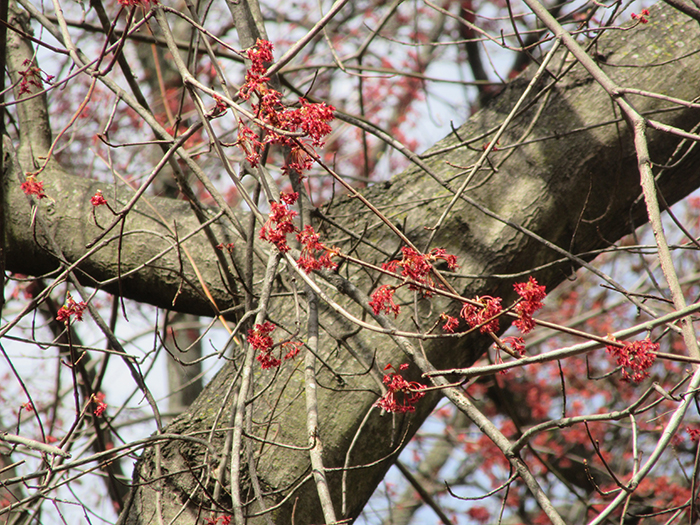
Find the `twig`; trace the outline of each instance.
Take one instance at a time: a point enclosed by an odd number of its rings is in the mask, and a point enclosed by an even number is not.
[[[20,444],[32,449],[45,453],[56,455],[66,458],[71,458],[71,454],[59,448],[49,444],[41,443],[41,442],[3,431],[4,432],[0,432],[0,441],[3,441],[11,443]]]

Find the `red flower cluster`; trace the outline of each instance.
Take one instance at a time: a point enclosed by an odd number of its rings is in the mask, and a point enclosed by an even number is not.
[[[205,525],[218,525],[220,521],[221,525],[230,525],[232,518],[230,515],[222,515],[215,518],[211,517],[205,519]]]
[[[286,237],[287,233],[293,233],[297,230],[293,222],[293,218],[297,216],[297,212],[289,209],[289,205],[294,204],[298,198],[298,193],[295,192],[290,194],[282,193],[280,197],[281,202],[270,202],[271,210],[267,222],[263,225],[259,235],[261,239],[266,240],[277,246],[278,250],[283,253],[288,252],[290,248],[287,244]]]
[[[510,346],[513,352],[514,352],[521,356],[525,355],[525,350],[524,339],[520,337],[505,337],[502,341]]]
[[[399,266],[401,269],[401,275],[419,283],[434,287],[434,282],[430,275],[432,268],[432,262],[439,260],[443,260],[447,263],[449,270],[455,270],[459,267],[456,262],[456,256],[449,254],[443,248],[436,248],[432,250],[427,254],[422,254],[410,247],[402,247],[401,249],[403,256],[401,260],[395,260],[383,263],[382,269],[392,272],[397,272]],[[409,284],[409,288],[413,290],[417,290],[421,289],[425,297],[432,297],[431,292],[413,284]]]
[[[284,357],[284,360],[292,359],[298,355],[303,344],[299,341],[291,341],[282,343],[281,348],[287,352]]]
[[[268,64],[273,60],[272,45],[269,41],[258,40],[255,46],[246,52],[251,64],[246,75],[246,81],[238,93],[243,100],[249,100],[254,94],[258,103],[252,103],[251,107],[258,118],[272,127],[290,132],[299,132],[310,139],[311,147],[321,147],[324,143],[323,139],[333,130],[328,123],[333,120],[335,108],[322,103],[311,103],[300,97],[298,108],[287,108],[282,101],[282,94],[268,86],[269,78],[265,76]],[[265,143],[288,145],[291,151],[283,170],[293,169],[302,172],[312,167],[313,160],[306,152],[299,141],[266,128],[264,130],[266,135],[263,141],[259,140],[257,134],[241,122],[239,126],[239,135],[236,143],[244,152],[248,161],[254,166],[259,162],[261,149]]]
[[[19,85],[19,96],[26,94],[30,94],[32,86],[39,90],[43,90],[43,82],[51,84],[55,76],[46,74],[29,59],[24,59],[23,64],[26,69],[18,72],[21,78]]]
[[[139,6],[143,7],[144,9],[148,7],[148,3],[149,4],[153,1],[154,4],[158,5],[158,0],[121,0],[117,0],[120,4],[124,6],[124,7]]]
[[[468,516],[473,520],[479,523],[487,523],[491,520],[491,516],[489,511],[487,508],[480,506],[470,508],[467,512]]]
[[[239,92],[239,96],[245,100],[250,99],[250,94],[255,92],[259,93],[267,88],[266,84],[270,79],[264,76],[267,70],[267,65],[271,63],[273,59],[273,53],[272,55],[273,46],[270,42],[258,39],[255,46],[247,51],[247,56],[251,63],[246,75],[246,82]]]
[[[254,328],[248,330],[248,335],[247,339],[249,344],[256,350],[260,352],[256,359],[260,362],[263,369],[267,369],[277,367],[281,364],[280,360],[271,355],[273,347],[273,340],[269,334],[275,329],[275,325],[269,322],[265,322],[262,324],[256,324]]]
[[[606,350],[616,358],[617,365],[622,367],[622,376],[624,381],[638,383],[645,379],[649,374],[648,369],[654,364],[656,356],[655,354],[659,349],[659,344],[651,342],[648,338],[641,341],[625,342],[623,348],[611,345],[606,345]]]
[[[297,239],[302,245],[301,254],[296,264],[308,273],[324,268],[334,270],[337,266],[330,258],[337,254],[338,250],[328,248],[319,241],[320,236],[314,230],[312,226],[308,225],[300,232],[293,223],[293,219],[299,214],[288,208],[298,200],[298,193],[293,193],[282,193],[280,197],[281,203],[271,202],[271,210],[267,221],[260,231],[260,238],[275,244],[279,251],[285,253],[290,250],[286,238],[287,234],[296,232]],[[320,256],[317,257],[318,252],[322,252]]]
[[[384,369],[385,371],[391,369],[395,371],[390,374],[386,374],[383,378],[384,385],[387,385],[388,391],[375,405],[388,412],[394,412],[403,413],[415,411],[415,405],[426,393],[421,391],[427,387],[417,382],[409,382],[389,364]],[[408,368],[409,364],[401,364],[399,370],[404,370]]]
[[[691,441],[695,442],[700,441],[700,429],[696,428],[687,427],[685,431],[689,434]]]
[[[453,333],[458,328],[459,324],[459,319],[455,318],[444,313],[441,313],[440,319],[446,321],[442,328],[445,332]]]
[[[386,313],[393,313],[397,317],[400,312],[400,306],[396,305],[393,300],[393,296],[395,292],[395,288],[389,285],[382,285],[371,295],[372,299],[369,303],[376,315],[383,311]]]
[[[254,328],[249,330],[247,340],[252,347],[260,352],[256,358],[260,362],[262,369],[276,368],[281,364],[281,360],[272,355],[272,351],[274,347],[274,343],[270,334],[276,329],[275,325],[269,322],[265,322],[262,324],[256,324]],[[279,345],[286,353],[284,357],[285,360],[293,359],[300,351],[302,343],[298,341],[289,341]]]
[[[525,353],[525,348],[524,339],[520,337],[505,337],[501,342],[494,345],[495,353],[495,364],[502,364],[503,360],[501,356],[501,351],[502,349],[513,356],[523,356]],[[509,371],[505,369],[500,371],[500,374],[505,375]],[[510,352],[509,350],[504,345],[510,345]]]
[[[96,406],[93,413],[96,417],[101,417],[104,413],[108,405],[104,404],[105,394],[101,392],[96,392],[98,393],[93,394],[91,400]]]
[[[297,239],[302,245],[301,255],[297,262],[300,268],[304,269],[307,273],[324,268],[335,270],[338,265],[331,260],[332,255],[337,254],[337,250],[327,249],[323,244],[319,242],[319,234],[316,233],[311,225],[306,225],[302,231],[297,234]],[[323,252],[321,256],[316,259],[316,255],[318,251]]]
[[[499,328],[499,319],[497,316],[502,312],[501,298],[497,297],[485,296],[481,297],[477,296],[475,301],[482,306],[477,306],[470,303],[464,303],[463,307],[459,315],[473,328],[480,326],[480,333],[497,332]]]
[[[224,114],[228,110],[228,106],[226,102],[218,95],[214,95],[215,107],[212,112],[212,116],[218,117]]]
[[[99,206],[108,204],[101,191],[102,190],[97,190],[95,194],[91,199],[91,204],[96,207]]]
[[[247,126],[243,121],[239,119],[239,127],[237,140],[235,144],[245,153],[247,161],[251,164],[252,167],[256,167],[260,161],[263,144],[260,141],[257,133]]]
[[[33,195],[39,199],[46,197],[43,186],[43,181],[37,181],[34,175],[30,175],[26,177],[26,181],[21,184],[21,189],[28,195]]]
[[[225,243],[221,243],[217,245],[216,244],[216,249],[220,250],[224,250],[224,249],[230,253],[233,253],[235,246],[234,248],[234,243],[230,243],[224,244]]]
[[[323,138],[332,132],[332,127],[327,123],[334,119],[334,114],[335,108],[324,103],[311,103],[302,97],[299,100],[301,107],[296,109],[287,109],[285,112],[285,117],[287,121],[287,128],[291,130],[302,130],[311,140],[312,145],[316,147],[322,147],[324,144]]]
[[[59,309],[56,318],[57,321],[62,322],[67,325],[70,323],[71,316],[75,316],[77,321],[82,321],[83,313],[86,307],[86,303],[82,301],[76,303],[73,299],[70,293],[68,292],[66,304]]]
[[[126,7],[137,6],[141,6],[145,8],[147,7],[151,0],[117,0],[119,4],[124,6]],[[154,4],[158,4],[157,0],[153,0]]]
[[[525,283],[517,283],[513,285],[516,292],[523,300],[517,304],[513,310],[520,316],[513,324],[524,334],[529,332],[534,328],[535,324],[532,318],[532,314],[543,307],[542,301],[546,295],[545,286],[538,285],[537,281],[532,277]]]
[[[631,13],[631,17],[633,20],[638,19],[640,23],[644,24],[648,23],[648,19],[646,17],[650,14],[648,9],[643,9],[640,15],[634,14],[636,13]]]

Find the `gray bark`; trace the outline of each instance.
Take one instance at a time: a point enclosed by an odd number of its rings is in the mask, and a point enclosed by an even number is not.
[[[551,97],[535,99],[500,141],[502,150],[490,155],[493,165],[505,160],[496,173],[481,171],[465,195],[502,218],[524,227],[562,249],[592,260],[592,251],[605,248],[646,220],[638,179],[637,162],[628,128],[618,118],[613,102],[577,65],[552,87]],[[365,330],[348,338],[354,326],[333,312],[322,308],[321,358],[334,370],[318,366],[319,433],[323,443],[331,488],[340,518],[356,518],[398,452],[429,414],[439,397],[436,393],[422,400],[413,414],[391,417],[371,408],[380,393],[375,382],[338,342],[349,345],[379,372],[387,362],[397,366],[406,359],[389,337]],[[41,276],[80,259],[86,252],[85,245],[101,232],[92,219],[89,197],[100,187],[108,198],[126,200],[129,193],[71,175],[54,164],[41,174],[53,201],[41,200],[39,210],[51,231],[31,225],[31,204],[18,188],[23,171],[46,149],[46,140],[35,143],[28,129],[20,148],[22,167],[13,162],[6,173],[7,270]],[[110,243],[79,263],[78,272],[84,283],[161,307],[204,316],[214,314],[187,261],[176,248],[171,234],[147,206],[140,204],[127,217],[118,267],[118,229],[113,232]],[[458,130],[459,138],[474,141],[467,148],[452,134],[421,157],[443,185],[416,166],[363,193],[421,248],[452,194],[466,172],[456,167],[474,163],[489,140],[488,133],[503,121],[535,71],[530,69]],[[464,296],[489,295],[512,298],[512,279],[495,275],[521,273],[524,281],[532,268],[562,259],[561,253],[460,199],[429,247],[441,247],[458,256],[460,278],[449,279]],[[700,54],[676,60],[699,38],[697,24],[667,7],[654,7],[649,25],[604,36],[596,47],[607,73],[619,84],[691,100],[698,95]],[[135,467],[133,492],[120,523],[132,525],[156,522],[160,512],[164,523],[199,523],[211,505],[212,483],[204,478],[205,494],[199,483],[204,452],[200,445],[179,441],[163,445],[160,458],[163,477],[156,479],[155,452],[148,448]],[[272,513],[274,523],[311,524],[323,520],[315,487],[309,479],[309,452],[253,443],[257,470],[267,508],[280,504]],[[262,395],[251,406],[256,436],[302,447],[307,443],[302,373],[287,363],[273,381],[273,372],[256,370],[254,392]],[[347,251],[357,243],[343,231],[352,230],[364,238],[352,255],[377,264],[387,260],[387,254],[399,249],[400,241],[355,199],[340,198],[324,211],[345,229],[323,225],[323,238]],[[659,171],[658,185],[667,202],[673,203],[700,186],[700,166],[697,151],[671,135],[649,132],[651,159],[670,168]],[[236,363],[227,362],[190,408],[167,428],[167,432],[206,437],[221,406],[225,406],[218,428],[226,427],[233,397],[224,396],[236,375]],[[424,341],[425,353],[437,368],[470,365],[488,348],[489,341],[480,337]],[[183,244],[188,246],[220,310],[235,306],[206,237],[199,233]],[[660,100],[637,97],[630,101],[641,111],[678,128],[689,130],[698,122],[698,109],[674,107]],[[412,294],[400,296],[407,304],[396,322],[404,329],[413,329],[412,312],[423,328],[430,327],[442,310],[455,314],[461,306],[443,300],[419,301],[411,313]],[[164,217],[177,225],[180,238],[199,228],[188,204],[167,199],[148,198]],[[577,264],[565,259],[532,274],[550,289],[570,275]],[[271,320],[293,330],[293,308],[286,299],[274,301]],[[341,468],[356,433],[360,432],[350,456],[347,490],[348,512],[340,513]],[[339,274],[368,293],[372,289],[366,273],[344,265]],[[506,149],[521,137],[544,99],[548,103],[523,145]],[[232,228],[219,220],[215,230],[221,242],[240,241]],[[538,88],[544,88],[568,63],[562,54]],[[337,292],[332,296],[356,316],[362,316],[362,309]],[[66,260],[59,261],[46,239],[53,234]],[[212,447],[222,451],[226,432],[217,429]],[[215,513],[225,514],[231,500],[222,496]],[[103,226],[111,220],[100,208],[97,218]],[[210,458],[206,468],[217,468],[217,458]],[[619,67],[652,63],[659,67]],[[258,504],[251,504],[245,511],[258,512]],[[252,499],[252,488],[242,497]]]

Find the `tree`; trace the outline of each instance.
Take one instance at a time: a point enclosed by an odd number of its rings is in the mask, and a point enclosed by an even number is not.
[[[585,510],[597,524],[644,492],[641,483],[678,430],[700,382],[700,372],[664,376],[658,389],[643,392],[619,381],[624,409],[580,405],[571,421],[534,413],[528,401],[522,428],[508,436],[489,416],[467,381],[512,367],[534,375],[545,361],[558,360],[567,368],[576,356],[606,346],[629,379],[644,379],[649,353],[694,364],[700,359],[690,317],[699,304],[688,306],[661,225],[659,213],[700,186],[695,140],[698,57],[689,47],[697,33],[695,21],[666,6],[653,6],[630,26],[606,32],[607,25],[565,14],[581,24],[576,41],[537,1],[524,2],[546,28],[537,62],[493,96],[482,88],[485,108],[420,156],[370,120],[336,109],[335,120],[360,131],[357,149],[313,133],[328,120],[323,100],[333,84],[319,67],[318,89],[287,71],[293,52],[269,61],[266,32],[256,2],[231,3],[228,7],[238,35],[239,56],[214,37],[229,30],[203,8],[188,4],[184,13],[159,3],[90,4],[100,28],[81,22],[75,30],[96,30],[99,44],[78,46],[63,15],[55,9],[51,18],[29,2],[10,7],[6,60],[16,104],[7,108],[13,139],[4,140],[4,269],[43,279],[20,308],[3,322],[2,337],[44,304],[61,353],[70,370],[75,413],[56,450],[41,430],[34,442],[14,438],[54,459],[31,474],[40,488],[19,489],[20,475],[5,481],[15,491],[1,512],[27,522],[56,480],[84,464],[104,465],[120,523],[203,523],[232,518],[233,522],[314,523],[355,519],[401,451],[444,395],[479,429],[500,455],[514,476],[504,485],[534,502],[551,522],[564,523],[564,506],[557,501],[562,485],[585,502]],[[220,369],[189,408],[166,425],[137,358],[126,351],[121,325],[132,307],[115,298],[110,321],[98,304],[102,292],[169,310],[211,318],[231,329]],[[646,317],[616,335],[567,330],[583,344],[521,358],[518,340],[498,337],[513,318],[527,326],[541,285],[550,291],[584,266]],[[593,440],[541,463],[530,442],[558,425],[586,432],[588,422],[633,419],[646,399],[673,413],[658,434],[643,442],[646,454],[612,466],[623,478],[609,505],[596,505],[589,469],[566,466],[574,455],[597,461]],[[105,400],[98,394],[103,375],[90,375],[76,328],[88,315],[107,342],[107,353],[122,360],[151,409],[156,433],[109,449],[105,437],[118,419],[100,420]],[[85,144],[55,149],[99,96],[115,109],[92,108],[108,150],[118,157],[118,143],[139,143],[148,153],[136,152],[130,162],[152,160],[138,186],[144,191],[162,169],[176,179],[182,200],[147,195],[119,179],[119,160],[107,161],[114,183],[79,176]],[[630,251],[614,243],[650,219],[665,283],[659,282],[658,297],[668,296],[665,309],[629,291],[630,284],[589,263],[604,250]],[[126,35],[167,48],[183,94],[162,100],[165,110],[151,109],[158,92],[139,83]],[[371,182],[382,148],[375,138],[404,155],[412,163],[404,172],[356,191],[339,173],[353,167],[343,156],[364,151],[364,183]],[[304,28],[310,39],[293,38],[310,53],[357,14],[340,0],[320,23]],[[48,46],[46,37],[31,37],[27,14],[59,43],[48,50],[68,58],[57,80],[45,78],[33,46]],[[79,70],[85,101],[61,118],[56,84]],[[64,457],[89,422],[103,442],[85,459]],[[681,350],[660,352],[654,336],[632,346],[630,335],[666,327],[665,350],[675,341]],[[246,60],[247,77],[232,81],[216,63],[219,58]],[[128,496],[116,465],[136,451],[140,453]],[[220,194],[221,178],[211,173],[227,173],[235,184],[238,201],[234,207]],[[495,343],[507,361],[471,369]],[[67,282],[73,292],[62,309],[49,308],[58,287]],[[176,40],[170,26],[184,19],[193,38]],[[302,178],[310,173],[326,176],[313,194]],[[573,364],[561,383],[587,380]],[[274,96],[283,89],[305,99],[295,103]],[[151,137],[123,127],[142,121]],[[658,505],[642,495],[639,507],[650,513]],[[524,505],[517,511],[533,520],[539,511]],[[169,110],[177,115],[168,128],[159,118]],[[697,513],[687,502],[682,510],[694,521]],[[47,84],[59,105],[47,105]],[[240,169],[228,160],[240,148]],[[521,301],[500,315],[494,297],[505,307]],[[600,447],[613,450],[616,442],[605,438]],[[169,93],[162,78],[152,84]],[[362,54],[353,63],[363,72]],[[64,120],[58,129],[49,115]],[[414,98],[415,83],[404,88]],[[331,152],[318,149],[325,139]]]

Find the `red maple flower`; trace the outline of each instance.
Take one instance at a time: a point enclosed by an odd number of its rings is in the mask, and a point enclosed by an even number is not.
[[[282,169],[285,174],[289,174],[290,170],[296,171],[301,174],[311,169],[315,161],[300,145],[301,141],[288,144],[290,149]]]
[[[220,515],[222,516],[214,517],[210,517],[205,519],[205,525],[218,525],[219,521],[221,521],[221,525],[230,525],[231,519],[232,519],[230,515]]]
[[[118,3],[126,7],[135,6],[140,6],[145,7],[149,4],[150,0],[118,0]],[[158,1],[154,0],[154,3],[158,3],[156,2]]]
[[[622,348],[612,345],[607,345],[606,350],[616,358],[617,365],[622,367],[622,376],[624,381],[638,383],[649,376],[648,369],[654,364],[656,356],[655,354],[659,349],[659,344],[651,342],[648,338],[641,341],[628,342],[624,342]]]
[[[42,199],[47,196],[44,192],[43,181],[38,181],[34,175],[30,175],[26,177],[26,181],[21,184],[21,189],[28,195],[34,195],[37,199]]]
[[[441,248],[434,248],[429,252],[428,257],[428,261],[444,260],[447,264],[449,270],[454,271],[458,269],[457,261],[456,256],[452,254],[448,254],[445,249]]]
[[[275,368],[279,367],[281,363],[281,360],[276,358],[271,354],[262,352],[255,358],[260,362],[262,369],[267,370],[265,369]]]
[[[262,324],[256,324],[253,329],[248,329],[248,341],[254,349],[267,351],[272,348],[273,341],[269,334],[276,328],[274,324],[266,321]]]
[[[299,193],[297,192],[285,193],[287,192],[281,192],[280,195],[280,200],[286,204],[289,205],[294,205],[297,201],[299,197]]]
[[[93,413],[96,417],[101,417],[104,413],[108,405],[104,404],[105,394],[101,392],[96,392],[98,393],[93,394],[91,400],[96,406]]]
[[[468,516],[479,523],[488,523],[491,519],[491,515],[488,509],[482,506],[471,507],[467,512]]]
[[[67,297],[66,304],[60,308],[57,313],[56,320],[65,324],[69,324],[72,316],[75,316],[76,321],[82,321],[83,313],[86,307],[86,303],[82,301],[80,302],[75,302],[70,293],[67,293]]]
[[[216,244],[216,249],[220,250],[224,250],[224,249],[230,253],[233,253],[235,248],[234,243],[230,243],[224,244],[225,243],[221,243],[217,245]]]
[[[29,59],[25,59],[22,65],[27,69],[18,71],[18,73],[21,78],[19,85],[19,95],[28,94],[32,94],[32,87],[37,88],[37,91],[44,89],[43,82],[49,84],[53,83],[54,75],[48,75]]]
[[[402,267],[401,275],[418,282],[425,282],[433,266],[428,261],[428,256],[424,255],[409,247],[402,247],[403,259],[397,264]]]
[[[686,427],[686,431],[689,435],[691,440],[695,442],[700,441],[700,429],[696,428]]]
[[[383,380],[384,384],[387,385],[388,392],[374,404],[387,412],[403,413],[415,411],[415,405],[419,400],[425,396],[425,392],[421,391],[427,387],[420,383],[412,381],[408,381],[389,364],[384,369],[385,371],[391,369],[395,371],[384,375]],[[409,366],[406,364],[400,365],[400,370],[404,370]]]
[[[271,210],[267,220],[260,231],[260,238],[274,244],[280,252],[285,253],[290,250],[286,240],[286,235],[297,230],[293,223],[293,219],[298,215],[295,211],[289,209],[288,204],[297,200],[292,200],[289,196],[283,193],[280,197],[282,202],[279,203],[274,201],[270,202]]]
[[[96,207],[99,206],[108,204],[101,191],[102,190],[97,190],[95,194],[91,199],[91,204]]]
[[[332,129],[328,122],[334,119],[334,114],[335,108],[324,103],[311,103],[300,97],[299,102],[302,107],[288,110],[284,118],[287,123],[286,128],[290,130],[301,130],[310,138],[313,146],[320,147],[324,145],[323,138],[330,133]]]
[[[288,342],[282,343],[281,347],[283,351],[288,352],[284,355],[284,359],[287,360],[292,359],[298,355],[303,344],[302,342],[298,341],[290,341]]]
[[[247,338],[248,342],[254,349],[260,351],[256,359],[260,362],[263,369],[267,369],[279,366],[282,362],[271,354],[274,342],[269,334],[276,328],[275,325],[269,322],[265,322],[262,324],[256,324],[253,329],[249,329]]]
[[[525,355],[525,350],[524,339],[521,337],[507,337],[503,339],[503,343],[508,344],[514,352],[521,356]]]
[[[499,328],[499,319],[497,316],[502,312],[501,302],[502,298],[488,296],[478,297],[474,300],[481,306],[474,305],[470,303],[464,303],[460,316],[473,328],[480,326],[480,333],[497,332]]]
[[[327,268],[333,270],[337,268],[337,264],[331,260],[331,256],[338,254],[337,250],[328,248],[318,241],[320,237],[311,225],[306,225],[303,230],[297,233],[297,240],[302,244],[301,255],[297,262],[297,264],[308,273],[314,270],[319,270],[323,268]],[[318,252],[322,252],[320,256],[316,257]]]
[[[266,91],[269,78],[264,76],[267,71],[267,66],[273,61],[273,46],[271,42],[258,39],[254,47],[248,49],[246,54],[251,64],[246,75],[246,81],[239,91],[239,96],[244,100],[248,100],[251,93],[261,93]]]
[[[284,172],[292,170],[302,173],[312,167],[315,158],[309,151],[314,147],[321,147],[324,143],[324,139],[332,130],[329,123],[334,117],[335,108],[324,103],[312,103],[303,98],[299,98],[299,107],[292,108],[286,107],[281,93],[268,85],[270,80],[266,75],[268,66],[273,60],[272,45],[269,41],[257,40],[256,45],[245,52],[251,64],[247,71],[244,84],[239,91],[240,99],[249,100],[254,96],[251,105],[254,115],[265,124],[256,123],[263,130],[260,137],[240,121],[237,144],[244,152],[248,161],[254,166],[260,161],[260,154],[263,144],[283,144],[291,149],[282,168]],[[280,130],[297,134],[294,137]]]
[[[532,314],[543,307],[542,301],[546,295],[545,286],[538,285],[537,281],[532,277],[525,283],[515,283],[514,288],[516,292],[522,299],[514,308],[515,312],[520,316],[513,324],[524,334],[529,332],[533,329],[535,325]]]
[[[273,59],[273,55],[272,52],[274,48],[273,44],[270,42],[265,40],[257,39],[255,46],[247,50],[247,56],[251,63],[250,71],[260,74],[264,74],[267,70],[267,64],[271,63]]]
[[[438,260],[443,260],[447,263],[449,270],[454,270],[458,268],[456,261],[456,256],[449,254],[442,248],[438,248],[432,249],[428,254],[423,254],[410,247],[402,247],[401,249],[403,256],[401,260],[394,260],[382,264],[382,269],[392,272],[396,272],[400,266],[401,270],[401,276],[432,287],[436,286],[430,274],[433,268],[431,263]],[[425,297],[431,297],[432,293],[418,285],[409,283],[410,290],[421,290]]]
[[[372,299],[369,304],[373,309],[374,313],[378,314],[383,311],[387,313],[393,313],[397,317],[400,312],[400,306],[396,305],[393,300],[393,296],[395,292],[395,288],[389,285],[382,285],[371,295]]]
[[[441,313],[440,319],[446,321],[442,328],[445,332],[453,333],[458,328],[459,324],[459,319],[455,318],[444,313]]]
[[[649,10],[647,9],[643,9],[640,15],[634,14],[636,13],[631,13],[631,17],[633,20],[638,19],[640,23],[644,24],[648,23],[648,19],[645,17],[649,16]]]
[[[224,114],[228,110],[228,106],[226,102],[218,95],[214,95],[214,99],[216,104],[212,112],[212,116],[218,117]]]
[[[243,121],[239,119],[238,136],[236,142],[233,144],[238,146],[246,156],[246,159],[252,167],[256,167],[260,161],[263,145],[260,141],[257,133],[243,123]]]

